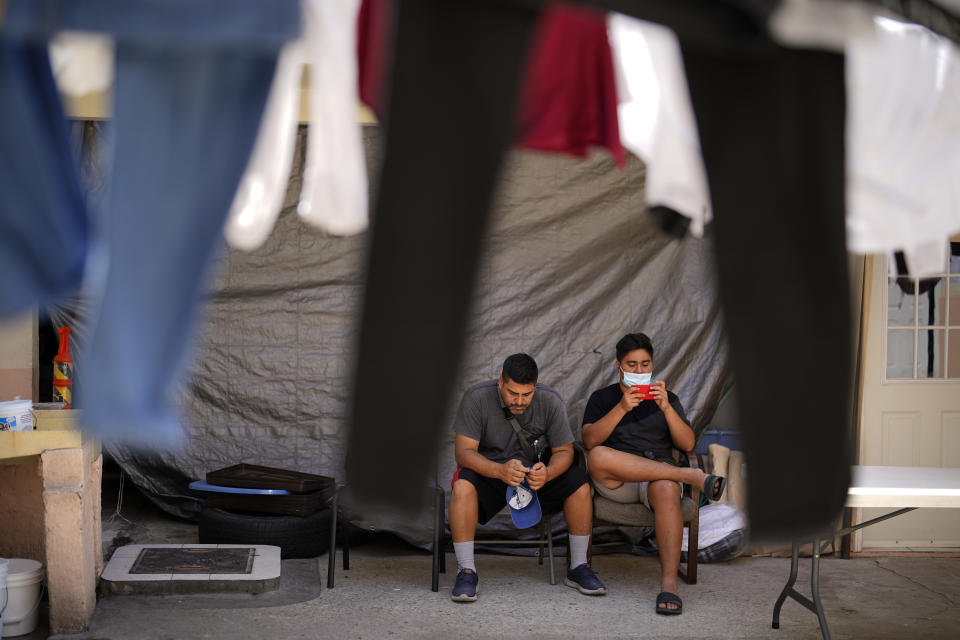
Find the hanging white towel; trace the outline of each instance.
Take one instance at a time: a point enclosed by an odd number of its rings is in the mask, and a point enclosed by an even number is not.
[[[877,17],[875,37],[850,39],[847,49],[848,118],[847,137],[848,197],[847,216],[848,248],[856,253],[885,253],[903,249],[911,275],[941,271],[946,263],[945,249],[948,237],[960,230],[960,58],[956,45],[920,26]]]
[[[368,190],[364,150],[358,116],[359,99],[357,77],[356,23],[360,0],[304,0],[304,31],[307,42],[307,59],[310,64],[310,124],[305,165],[298,212],[302,218],[328,232],[339,235],[349,235],[364,231],[368,224]]]
[[[277,67],[254,147],[230,210],[224,233],[230,246],[250,252],[262,245],[272,230],[281,209],[287,189],[292,162],[298,121],[299,91],[306,47],[301,39],[284,45],[278,60]]]
[[[704,227],[713,217],[705,168],[701,155],[698,131],[689,94],[680,48],[675,34],[668,28],[620,14],[611,13],[608,20],[608,33],[613,55],[617,86],[621,138],[622,144],[646,163],[645,197],[649,206],[666,206],[689,218],[691,234],[702,237]]]
[[[228,242],[237,249],[254,250],[266,240],[279,214],[287,188],[296,136],[301,76],[305,65],[309,64],[309,122],[306,157],[297,211],[303,219],[329,233],[346,236],[364,231],[368,223],[367,173],[361,132],[357,117],[359,100],[357,84],[356,23],[360,0],[303,0],[303,38],[284,47],[255,146],[231,209],[225,232]]]

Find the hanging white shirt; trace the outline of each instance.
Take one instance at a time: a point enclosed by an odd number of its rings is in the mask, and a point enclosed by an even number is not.
[[[697,237],[702,236],[704,227],[713,217],[705,169],[701,154],[698,131],[689,93],[679,43],[673,31],[666,27],[611,12],[608,19],[608,34],[612,49],[617,86],[621,139],[623,146],[645,161],[646,167],[645,195],[648,206],[665,206],[691,219],[690,232]]]

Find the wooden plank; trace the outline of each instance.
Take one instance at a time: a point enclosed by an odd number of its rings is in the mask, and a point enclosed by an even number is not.
[[[112,118],[112,90],[92,93],[82,96],[65,95],[65,107],[68,117],[79,120],[104,120]],[[298,114],[298,122],[302,124],[309,123],[309,85],[307,74],[304,74],[300,90]],[[357,122],[362,125],[378,124],[378,120],[372,110],[364,104],[358,102],[357,109]]]
[[[63,430],[59,431],[14,431],[0,432],[0,460],[40,455],[44,450],[81,447],[84,443],[84,436],[81,431],[71,430]]]
[[[78,421],[82,415],[80,410],[42,410],[34,409],[33,413],[35,429],[39,431],[65,431],[76,430],[78,427]]]

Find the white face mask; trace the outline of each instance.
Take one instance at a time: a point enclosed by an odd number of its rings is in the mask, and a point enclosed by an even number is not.
[[[639,385],[651,385],[652,373],[638,373],[626,372],[620,369],[623,375],[623,383],[628,387]]]

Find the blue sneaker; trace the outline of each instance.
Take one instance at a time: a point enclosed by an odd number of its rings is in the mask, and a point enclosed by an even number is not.
[[[451,598],[454,602],[473,602],[477,600],[478,586],[478,577],[477,573],[469,569],[465,569],[458,572],[455,585],[452,591]]]
[[[581,593],[587,595],[604,595],[606,591],[605,587],[588,564],[584,563],[572,569],[568,569],[566,577],[564,581],[565,585],[576,589]]]

